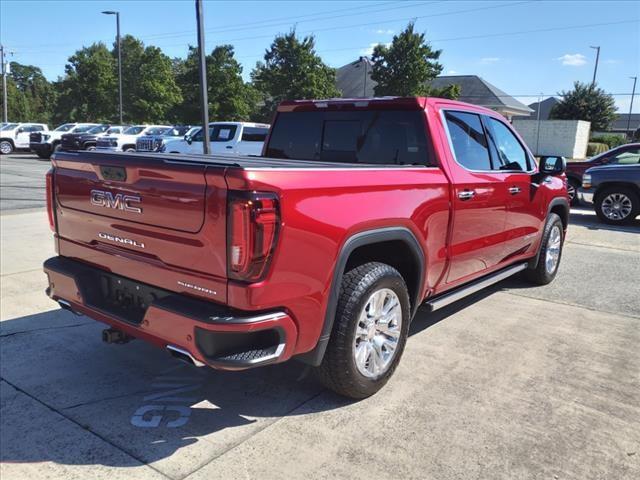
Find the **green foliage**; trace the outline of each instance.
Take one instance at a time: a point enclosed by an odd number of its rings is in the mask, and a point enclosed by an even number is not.
[[[234,48],[230,45],[222,45],[215,48],[210,55],[206,55],[209,116],[211,121],[220,120],[229,120],[244,121],[252,118],[257,104],[257,94],[251,85],[245,83],[242,78],[242,67],[234,57]],[[196,48],[190,47],[189,54],[184,62],[174,61],[174,70],[177,83],[183,92],[184,102],[176,107],[173,117],[184,123],[197,123],[201,120],[198,60],[198,52]]]
[[[596,137],[590,139],[590,142],[599,143],[603,143],[608,145],[609,149],[625,144],[627,141],[624,135],[609,134],[603,135]]]
[[[610,148],[606,143],[590,142],[587,145],[587,157],[589,157],[597,155],[605,152],[609,150]]]
[[[323,63],[322,59],[315,53],[315,40],[313,36],[307,36],[301,39],[296,36],[294,29],[290,33],[276,36],[269,49],[265,52],[264,61],[257,62],[256,66],[251,74],[253,85],[260,94],[262,106],[259,114],[260,120],[269,121],[274,113],[278,103],[284,100],[303,99],[318,99],[339,97],[340,93],[335,84],[335,70]]]
[[[40,68],[29,65],[23,65],[17,62],[11,62],[10,73],[7,78],[8,104],[8,118],[12,121],[31,121],[44,123],[48,122],[55,105],[56,93],[53,87],[44,76]],[[2,92],[0,92],[0,103],[2,103]]]
[[[614,98],[603,90],[590,84],[578,82],[574,82],[574,89],[569,91],[564,91],[558,94],[562,97],[561,102],[555,105],[550,113],[550,119],[580,120],[591,121],[591,131],[606,130],[615,118],[616,109]]]
[[[415,33],[412,21],[399,35],[394,36],[390,46],[378,44],[374,49],[372,57],[373,64],[371,79],[378,83],[374,88],[375,96],[436,96],[448,98],[458,98],[460,91],[458,84],[441,89],[431,89],[428,83],[442,72],[443,67],[438,61],[442,52],[441,50],[433,50],[430,44],[426,41],[424,33]]]
[[[54,119],[57,123],[67,121],[82,121],[95,122],[104,121],[115,118],[118,103],[117,96],[117,82],[116,63],[111,53],[103,43],[95,43],[89,47],[84,47],[69,58],[68,63],[65,68],[66,76],[58,85],[60,93]]]

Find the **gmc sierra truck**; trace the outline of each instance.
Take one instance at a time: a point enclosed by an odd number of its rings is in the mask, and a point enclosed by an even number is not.
[[[324,385],[345,396],[362,399],[377,392],[392,375],[402,355],[411,321],[420,305],[428,313],[520,271],[535,284],[551,283],[557,272],[570,211],[562,158],[537,166],[528,148],[503,117],[490,110],[440,98],[390,98],[289,101],[279,105],[261,157],[138,153],[56,152],[47,179],[48,212],[58,255],[44,262],[49,296],[64,308],[108,324],[102,339],[113,344],[141,338],[196,366],[235,370],[297,359],[314,366]]]

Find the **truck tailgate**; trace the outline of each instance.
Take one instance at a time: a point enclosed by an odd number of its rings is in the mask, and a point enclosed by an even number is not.
[[[60,254],[85,261],[126,277],[197,296],[224,301],[226,296],[226,187],[224,166],[182,162],[171,162],[152,156],[108,154],[89,152],[70,153],[60,152],[53,161],[57,228]]]

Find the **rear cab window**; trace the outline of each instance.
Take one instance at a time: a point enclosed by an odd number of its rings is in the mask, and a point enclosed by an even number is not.
[[[269,142],[265,153],[265,157],[343,163],[352,163],[386,165],[415,165],[436,166],[426,133],[424,112],[420,110],[372,110],[356,111],[346,110],[344,111],[319,111],[279,112],[273,125]]]
[[[241,141],[254,142],[264,142],[268,133],[268,128],[260,127],[244,127],[242,134]]]

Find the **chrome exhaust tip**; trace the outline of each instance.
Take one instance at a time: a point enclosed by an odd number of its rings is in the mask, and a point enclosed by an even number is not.
[[[58,299],[57,302],[61,308],[70,312],[77,316],[82,316],[82,314],[74,310],[71,305],[68,301],[62,299]]]
[[[167,345],[166,348],[170,355],[177,359],[194,366],[199,367],[204,367],[205,365],[204,363],[196,359],[187,351],[183,349],[173,345]]]

